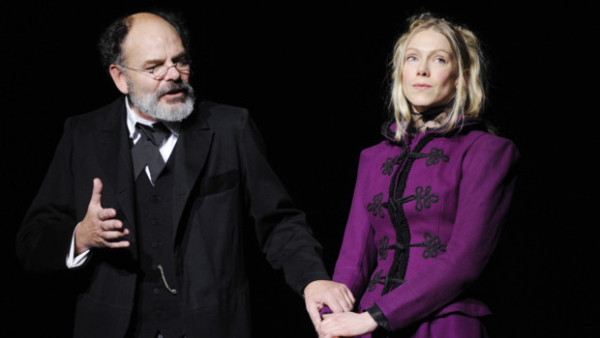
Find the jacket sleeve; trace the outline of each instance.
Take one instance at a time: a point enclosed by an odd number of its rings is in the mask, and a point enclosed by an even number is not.
[[[464,156],[462,164],[462,178],[459,184],[458,204],[452,234],[445,253],[439,256],[416,276],[387,294],[375,303],[387,319],[392,330],[397,330],[423,318],[444,307],[466,290],[480,275],[491,256],[499,238],[501,228],[506,219],[515,184],[515,166],[518,157],[518,153],[513,143],[508,140],[486,134],[473,142]]]
[[[302,294],[304,287],[309,283],[315,280],[330,280],[321,257],[322,247],[314,237],[303,212],[297,209],[280,181],[269,164],[265,154],[261,136],[253,122],[247,114],[242,114],[240,141],[240,155],[242,166],[243,178],[246,191],[246,201],[255,224],[255,229],[258,242],[268,261],[276,269],[283,269],[285,280],[296,292]]]
[[[55,153],[43,182],[38,192],[26,214],[17,235],[16,244],[17,256],[25,270],[32,272],[39,272],[66,269],[66,259],[74,229],[77,223],[75,213],[75,207],[71,169],[71,164],[73,125],[73,118],[65,121],[65,129],[56,149]]]
[[[368,166],[372,164],[364,150],[361,154],[358,169],[357,178],[350,211],[338,259],[336,263],[333,280],[345,284],[357,298],[364,293],[376,260],[376,250],[373,239],[374,233],[369,221],[367,212],[365,208],[363,199],[365,195],[362,189],[368,184],[367,177],[367,173],[371,170]]]

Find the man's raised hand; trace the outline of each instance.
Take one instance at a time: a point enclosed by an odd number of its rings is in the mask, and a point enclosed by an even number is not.
[[[130,242],[124,239],[129,234],[129,230],[123,228],[123,223],[119,220],[114,218],[116,215],[116,210],[112,208],[103,208],[101,204],[102,190],[103,187],[102,182],[98,177],[93,180],[93,190],[87,212],[84,218],[77,226],[75,232],[75,254],[77,255],[93,248],[101,247],[116,248],[120,248],[129,247]]]

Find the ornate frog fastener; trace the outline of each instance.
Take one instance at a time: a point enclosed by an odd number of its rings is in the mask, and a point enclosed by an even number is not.
[[[379,193],[373,197],[373,201],[367,205],[367,210],[373,214],[373,216],[375,216],[379,215],[379,217],[384,218],[384,213],[382,209],[383,205],[383,193]]]
[[[447,244],[442,242],[439,236],[434,236],[429,233],[424,233],[424,242],[420,243],[406,244],[396,243],[389,246],[389,237],[385,236],[379,240],[379,244],[378,255],[380,260],[385,260],[388,256],[388,250],[395,250],[397,255],[397,253],[406,251],[411,247],[425,247],[421,256],[425,259],[438,257],[439,253],[445,253],[446,251]],[[367,291],[375,291],[377,284],[381,284],[385,286],[384,292],[393,289],[399,285],[405,283],[406,280],[388,275],[383,276],[383,269],[381,269],[374,274],[368,284]]]
[[[382,164],[380,168],[383,175],[392,175],[395,165],[400,164],[401,160],[406,157],[419,159],[420,158],[427,158],[426,164],[427,167],[438,164],[442,161],[445,162],[449,162],[449,155],[444,154],[444,150],[436,147],[431,148],[429,153],[418,153],[408,152],[404,150],[401,155],[399,155],[392,157],[387,157],[383,164]]]
[[[415,190],[415,194],[406,196],[398,199],[394,201],[390,201],[383,204],[384,207],[395,210],[401,206],[399,205],[412,201],[416,201],[415,205],[415,209],[420,212],[424,209],[429,209],[433,203],[437,203],[439,200],[439,195],[431,193],[432,189],[430,185],[424,188],[421,186],[417,186]]]
[[[389,246],[389,237],[385,236],[379,240],[379,244],[378,255],[380,260],[385,260],[388,256],[388,250],[405,251],[411,247],[426,247],[422,255],[425,259],[437,257],[440,252],[446,252],[447,244],[442,242],[439,236],[434,236],[427,232],[424,235],[424,242],[420,243],[406,244],[396,243]]]

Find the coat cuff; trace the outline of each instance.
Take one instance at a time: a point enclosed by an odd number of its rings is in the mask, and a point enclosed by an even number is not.
[[[372,306],[366,310],[368,312],[378,325],[378,326],[386,331],[391,331],[391,328],[387,319],[377,304],[373,304],[373,306]]]

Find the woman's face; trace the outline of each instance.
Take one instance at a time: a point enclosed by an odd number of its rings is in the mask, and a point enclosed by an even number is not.
[[[429,108],[446,104],[450,102],[454,95],[458,80],[457,72],[458,67],[455,54],[454,54],[448,41],[444,35],[433,30],[424,30],[414,35],[407,45],[402,73],[402,82],[404,94],[416,112],[423,112]]]

